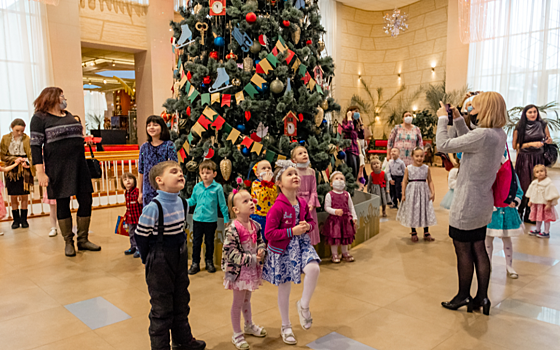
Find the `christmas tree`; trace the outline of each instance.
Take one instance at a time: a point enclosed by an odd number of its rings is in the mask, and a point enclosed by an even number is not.
[[[265,158],[274,164],[277,159],[289,158],[291,149],[301,144],[308,149],[312,166],[316,171],[320,203],[330,188],[325,178],[337,168],[346,174],[350,192],[355,188],[355,181],[348,167],[339,160],[345,156],[341,150],[349,144],[338,132],[336,125],[330,125],[324,117],[327,112],[340,111],[340,106],[329,96],[334,67],[332,57],[320,55],[325,48],[321,39],[325,32],[320,23],[320,16],[317,0],[192,0],[188,8],[181,8],[180,13],[184,19],[180,22],[171,22],[176,65],[173,90],[174,96],[166,101],[163,115],[171,127],[171,133],[188,182],[182,196],[190,196],[198,174],[198,165],[205,159],[212,159],[218,166],[217,182],[222,184],[226,192],[230,192],[239,176],[243,179],[246,186],[250,185],[252,165]]]

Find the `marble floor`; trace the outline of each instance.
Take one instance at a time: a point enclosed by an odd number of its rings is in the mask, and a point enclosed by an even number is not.
[[[302,285],[292,287],[291,318],[299,345],[287,346],[280,339],[280,317],[276,301],[276,287],[266,284],[254,294],[252,307],[255,322],[268,328],[268,338],[248,338],[253,349],[335,349],[354,350],[377,349],[478,349],[560,349],[560,225],[553,225],[550,240],[526,236],[514,238],[515,268],[519,274],[518,280],[507,279],[501,241],[496,241],[490,292],[493,307],[489,318],[479,313],[468,314],[465,309],[451,311],[441,308],[440,302],[451,298],[458,289],[452,240],[447,236],[448,212],[439,208],[439,202],[447,191],[447,173],[441,168],[432,168],[436,186],[437,227],[431,229],[435,242],[411,243],[407,229],[395,222],[396,210],[388,210],[389,218],[381,223],[381,234],[354,249],[355,262],[334,265],[326,261],[321,264],[321,277],[310,307],[315,322],[311,330],[303,331],[299,325],[295,305],[302,292]],[[19,350],[27,349],[64,350],[149,349],[148,324],[149,300],[141,262],[122,253],[128,246],[127,238],[113,234],[116,217],[124,212],[123,208],[93,211],[91,240],[103,246],[102,252],[79,253],[75,258],[64,257],[62,237],[48,238],[48,218],[32,219],[30,229],[11,230],[8,221],[0,224],[5,236],[0,236],[0,349]],[[191,323],[195,337],[206,341],[209,349],[234,349],[231,340],[230,309],[232,294],[222,288],[222,273],[210,274],[204,271],[191,278]],[[551,176],[560,187],[560,172],[554,171]]]

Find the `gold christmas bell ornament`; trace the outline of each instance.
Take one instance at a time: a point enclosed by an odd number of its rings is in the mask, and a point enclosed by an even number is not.
[[[321,107],[317,107],[318,111],[315,116],[315,124],[318,128],[320,126],[324,118],[324,111]]]
[[[220,163],[220,169],[223,177],[225,181],[228,181],[231,175],[232,171],[232,162],[228,159],[223,159]]]

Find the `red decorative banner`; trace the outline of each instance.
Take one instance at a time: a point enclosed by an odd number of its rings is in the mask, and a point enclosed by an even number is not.
[[[223,94],[222,96],[222,100],[221,105],[222,107],[226,105],[230,107],[231,107],[231,95],[229,94]]]
[[[208,129],[208,127],[211,123],[212,122],[203,115],[201,115],[198,120],[198,123],[204,127],[206,129]]]
[[[213,123],[212,122],[211,126],[215,127],[219,130],[221,129],[225,122],[224,118],[220,117],[222,116],[217,116]]]
[[[253,140],[252,139],[248,137],[244,137],[243,142],[242,140],[241,145],[246,147],[249,148],[253,142]]]

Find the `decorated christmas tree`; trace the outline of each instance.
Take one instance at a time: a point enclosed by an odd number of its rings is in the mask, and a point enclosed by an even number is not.
[[[247,187],[255,176],[250,173],[253,164],[267,158],[274,166],[275,160],[289,158],[291,149],[302,143],[308,150],[312,166],[316,171],[320,203],[329,188],[327,177],[334,169],[342,170],[347,176],[350,191],[355,188],[355,181],[348,167],[339,160],[344,157],[343,148],[349,144],[325,118],[326,114],[341,109],[329,95],[334,66],[332,58],[321,54],[325,48],[322,39],[325,31],[320,22],[320,15],[317,0],[192,0],[187,8],[181,8],[182,22],[171,22],[174,33],[172,45],[177,65],[174,72],[173,98],[166,100],[164,116],[171,128],[172,134],[187,180],[184,196],[189,197],[198,175],[198,165],[205,159],[212,159],[218,166],[218,182],[223,184],[226,192],[230,191],[240,176]]]

